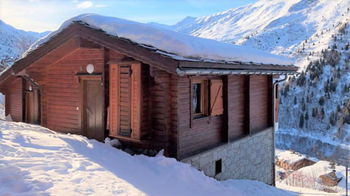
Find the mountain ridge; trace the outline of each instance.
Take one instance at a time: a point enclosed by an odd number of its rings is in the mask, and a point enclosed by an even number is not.
[[[8,66],[12,64],[15,60],[21,57],[22,53],[26,51],[30,46],[33,43],[38,39],[48,34],[49,33],[48,31],[39,33],[31,31],[26,31],[18,29],[8,24],[4,21],[0,19],[0,65],[4,66]]]

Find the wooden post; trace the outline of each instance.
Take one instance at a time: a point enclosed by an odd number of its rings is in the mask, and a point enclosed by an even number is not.
[[[348,165],[347,163],[345,167],[346,177],[346,183],[345,181],[346,187],[346,196],[348,196]]]

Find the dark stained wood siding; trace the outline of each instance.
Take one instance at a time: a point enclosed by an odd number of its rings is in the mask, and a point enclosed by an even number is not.
[[[7,88],[5,92],[5,114],[6,116],[10,114],[13,120],[19,122],[19,121],[23,121],[23,79],[21,78],[14,78],[7,86]]]
[[[170,80],[170,112],[169,110],[170,114],[169,113],[170,119],[170,125],[169,144],[169,149],[168,147],[169,156],[176,157],[178,156],[178,122],[177,108],[180,103],[178,101],[178,87],[177,85],[179,78],[177,75],[171,75]]]
[[[151,117],[150,110],[151,94],[149,87],[150,85],[150,66],[146,64],[141,64],[141,81],[142,85],[141,92],[141,128],[142,138],[140,139],[149,139],[151,136]]]
[[[170,104],[170,80],[171,74],[159,69],[151,68],[150,73],[152,78],[150,90],[151,90],[151,116],[152,130],[153,140],[161,146],[167,148],[169,132],[169,126]]]
[[[181,159],[194,154],[201,151],[205,150],[218,145],[222,143],[223,121],[223,115],[218,116],[206,117],[201,118],[192,120],[192,124],[190,121],[190,81],[189,77],[179,77],[177,84],[177,98],[178,106],[177,104],[178,124],[178,147],[177,145],[178,153],[178,158]]]
[[[271,76],[265,76],[251,75],[250,78],[250,120],[251,132],[253,133],[261,131],[268,127],[272,126],[272,89],[272,80]]]
[[[232,75],[228,77],[228,116],[228,136],[230,140],[236,139],[248,134],[249,134],[249,112],[247,112],[247,107],[249,103],[249,94],[247,94],[249,90],[249,76],[239,75]]]
[[[86,73],[86,64],[93,64],[95,68],[95,73],[101,73],[103,69],[103,50],[99,49],[79,49],[73,53],[63,58],[63,59],[47,68],[46,76],[43,85],[43,101],[44,107],[43,111],[45,126],[51,129],[63,132],[68,132],[81,133],[81,103],[79,79],[76,75],[78,73]]]

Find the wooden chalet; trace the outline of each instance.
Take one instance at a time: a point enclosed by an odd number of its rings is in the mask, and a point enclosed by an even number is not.
[[[6,116],[10,115],[14,121],[24,122],[41,125],[59,132],[79,134],[102,141],[108,136],[129,144],[150,149],[165,149],[166,155],[182,159],[209,149],[259,132],[273,126],[274,112],[274,75],[290,74],[296,71],[295,66],[261,64],[234,62],[210,62],[175,59],[153,48],[143,46],[128,39],[113,36],[78,22],[74,22],[62,31],[18,61],[0,75],[0,89],[6,98]]]

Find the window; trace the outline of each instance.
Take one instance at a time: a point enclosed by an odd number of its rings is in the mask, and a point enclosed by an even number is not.
[[[213,79],[209,80],[209,79],[204,78],[202,79],[193,79],[192,82],[191,88],[192,98],[191,103],[193,118],[197,118],[210,115],[213,116],[219,115],[223,114],[223,99],[222,97],[223,93],[222,88],[223,84],[221,79]]]
[[[206,80],[201,80],[197,79],[192,81],[192,113],[194,114],[194,118],[196,118],[209,115],[208,114],[208,81]]]
[[[221,173],[222,171],[222,159],[218,159],[220,160],[216,160],[215,163],[215,175],[217,175]]]
[[[193,89],[193,96],[192,101],[193,107],[193,111],[196,115],[196,113],[201,113],[201,84],[199,83],[195,83],[195,85],[194,83],[192,87]]]

